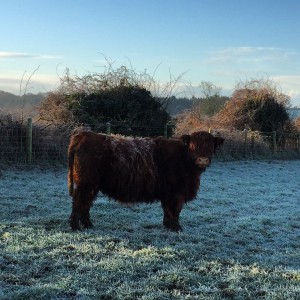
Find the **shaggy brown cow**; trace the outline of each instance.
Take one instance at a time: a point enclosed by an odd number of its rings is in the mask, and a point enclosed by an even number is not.
[[[72,212],[70,216],[70,225],[73,230],[80,229],[80,222],[85,229],[92,227],[89,211],[93,201],[99,191],[113,199],[124,203],[151,202],[160,200],[164,213],[163,224],[168,228],[175,231],[182,230],[178,220],[183,204],[195,198],[200,184],[200,174],[210,165],[213,154],[216,148],[223,143],[224,139],[220,137],[215,137],[207,132],[196,132],[190,135],[183,135],[179,138],[167,139],[162,137],[154,138],[133,138],[100,134],[89,132],[82,132],[72,136],[68,152],[68,162],[69,166],[68,175],[69,192],[73,199],[72,206]]]

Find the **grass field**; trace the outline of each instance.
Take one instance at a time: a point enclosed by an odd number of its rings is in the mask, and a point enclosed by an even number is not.
[[[71,203],[67,190],[65,169],[46,170],[38,169],[29,170],[11,169],[2,170],[0,180],[0,299],[146,299],[300,299],[300,161],[244,162],[215,162],[201,177],[201,189],[196,200],[186,205],[181,215],[182,233],[168,232],[162,225],[162,211],[159,203],[126,207],[100,196],[93,206],[91,216],[96,228],[79,232],[71,232],[67,221],[70,213]]]

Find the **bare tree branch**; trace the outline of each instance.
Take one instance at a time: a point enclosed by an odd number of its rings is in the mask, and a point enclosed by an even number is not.
[[[21,79],[19,91],[20,103],[20,117],[22,124],[24,120],[24,115],[25,99],[27,91],[28,86],[30,81],[33,76],[38,70],[40,68],[40,64],[30,75],[25,84],[25,86],[23,92],[22,91],[24,77],[26,73],[26,71],[24,71],[24,72]]]

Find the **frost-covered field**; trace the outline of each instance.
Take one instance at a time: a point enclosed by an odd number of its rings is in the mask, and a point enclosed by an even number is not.
[[[96,228],[79,232],[70,232],[67,222],[71,206],[66,183],[66,170],[3,170],[0,181],[0,299],[189,299],[300,299],[300,161],[248,162],[216,162],[203,174],[200,193],[197,199],[186,206],[181,215],[182,233],[168,232],[162,225],[162,211],[159,204],[125,207],[99,196],[92,209],[92,219]]]

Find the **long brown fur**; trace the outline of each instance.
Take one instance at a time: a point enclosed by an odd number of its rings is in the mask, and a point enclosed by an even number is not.
[[[72,197],[73,201],[70,223],[72,229],[79,229],[81,224],[87,228],[92,227],[89,214],[90,208],[99,191],[111,198],[124,203],[150,202],[161,201],[164,212],[164,225],[172,230],[180,230],[179,217],[183,204],[195,198],[200,184],[200,175],[210,163],[216,147],[223,143],[223,139],[214,137],[206,132],[200,132],[189,135],[185,135],[177,139],[168,139],[161,137],[152,139],[148,138],[128,138],[120,136],[111,136],[89,132],[81,132],[71,137],[68,154],[68,181],[69,193]],[[206,166],[198,165],[199,157],[205,158]]]

